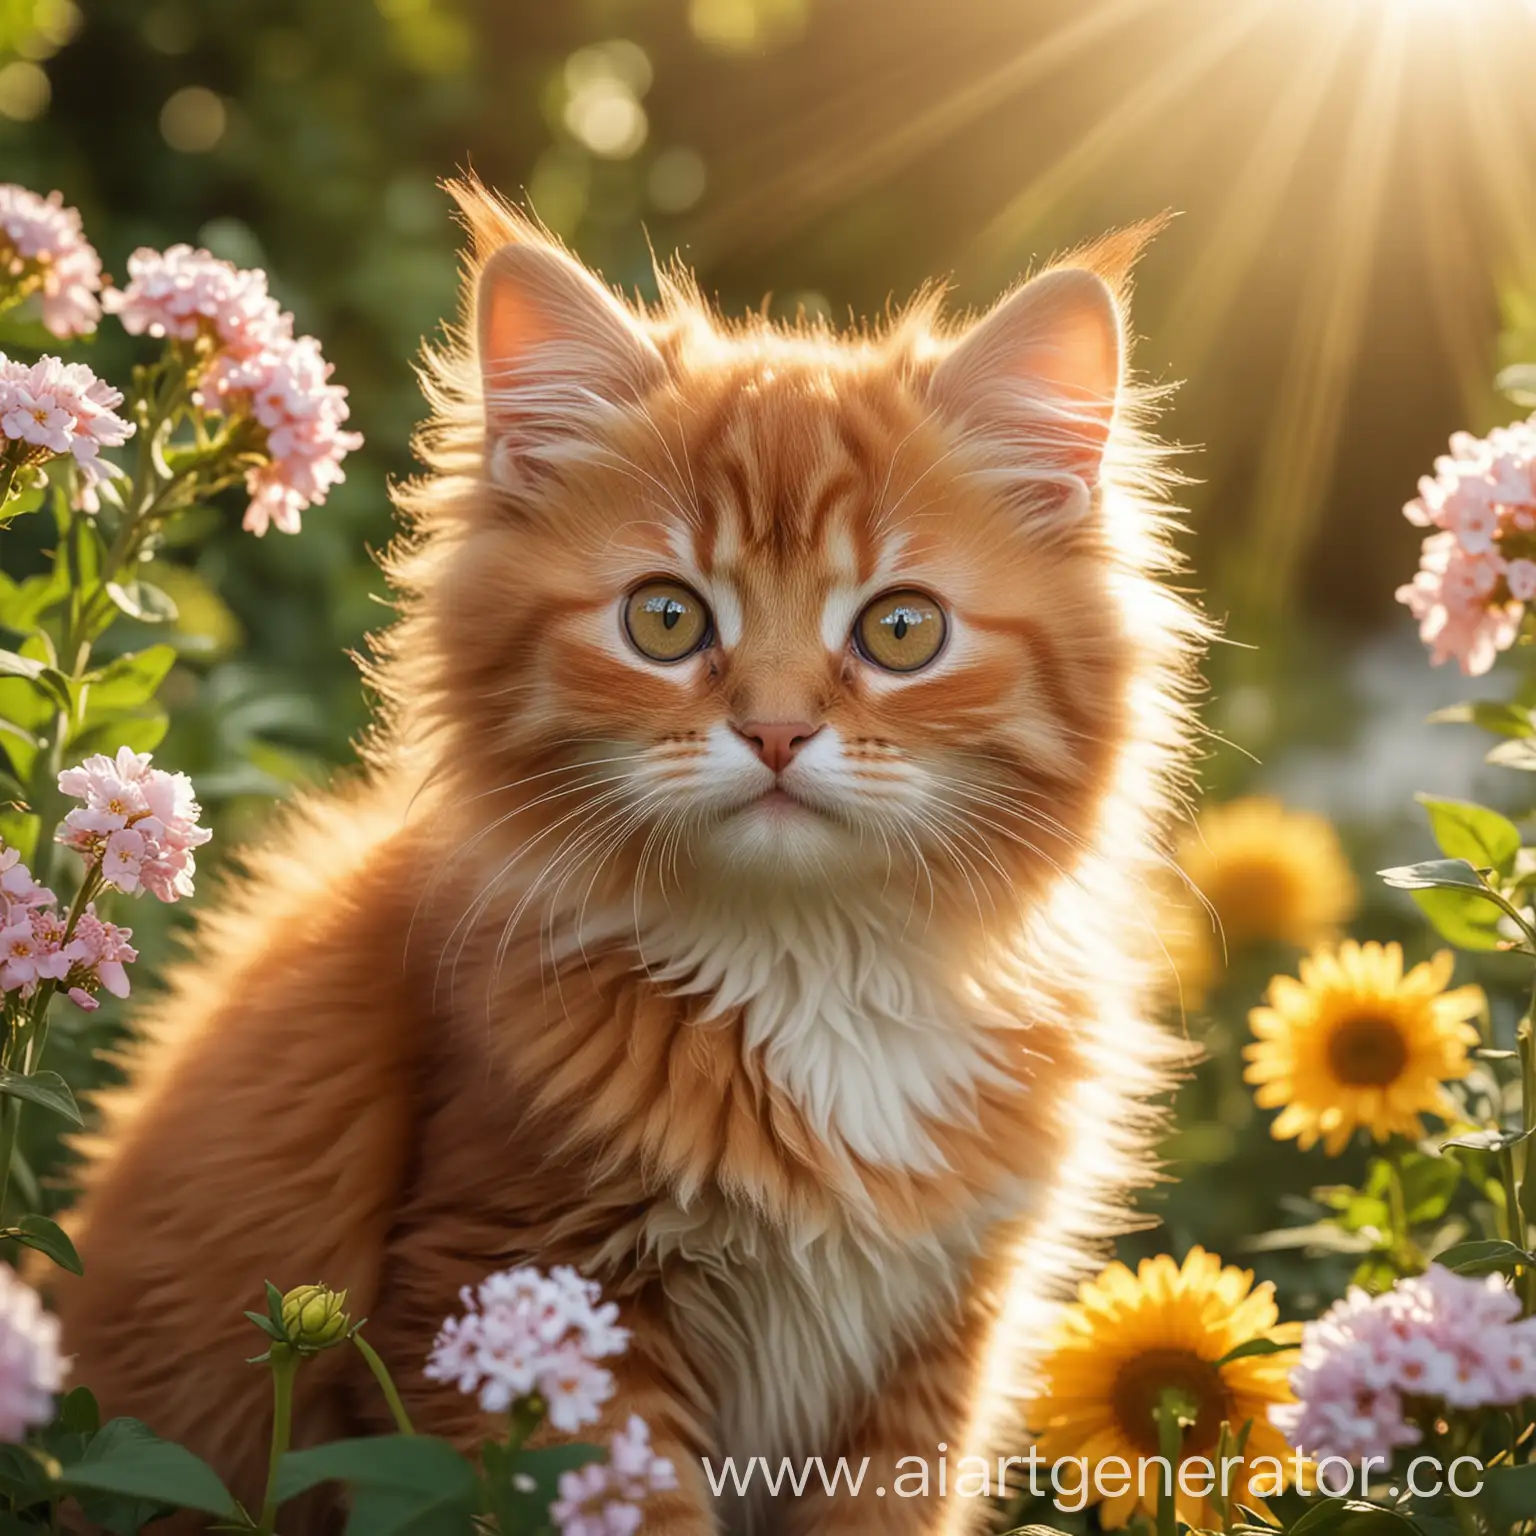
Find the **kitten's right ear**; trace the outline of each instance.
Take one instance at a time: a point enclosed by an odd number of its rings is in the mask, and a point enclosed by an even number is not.
[[[476,330],[486,416],[486,458],[491,477],[509,487],[527,483],[540,464],[581,439],[605,412],[641,397],[660,379],[663,365],[659,354],[622,304],[576,261],[552,246],[517,242],[502,247],[489,258],[478,280]]]

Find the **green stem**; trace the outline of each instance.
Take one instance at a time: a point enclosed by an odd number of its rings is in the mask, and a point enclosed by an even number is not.
[[[280,1464],[290,1445],[294,1382],[300,1359],[299,1355],[286,1346],[274,1345],[270,1362],[274,1391],[274,1412],[266,1487],[257,1529],[266,1536],[273,1534],[277,1507],[277,1487]]]
[[[369,1367],[385,1398],[398,1431],[405,1435],[413,1435],[415,1431],[387,1367],[383,1360],[367,1341],[358,1333],[354,1332],[352,1338]]]
[[[1521,1130],[1528,1134],[1536,1125],[1536,982],[1533,982],[1532,998],[1525,1017],[1520,1024],[1517,1039],[1521,1068]],[[1519,1240],[1524,1247],[1529,1234],[1525,1227],[1527,1185],[1536,1169],[1530,1141],[1521,1142],[1520,1180],[1515,1182],[1513,1149],[1506,1150],[1506,1198],[1515,1202],[1510,1221],[1511,1229],[1519,1222],[1525,1235]],[[1536,1267],[1527,1265],[1524,1270],[1521,1289],[1525,1317],[1536,1316]]]
[[[1168,1468],[1167,1478],[1160,1484],[1156,1516],[1156,1536],[1178,1536],[1177,1499],[1175,1489],[1176,1476],[1181,1462],[1185,1427],[1195,1419],[1191,1407],[1178,1388],[1164,1388],[1154,1413],[1157,1426],[1159,1453]]]
[[[1522,1248],[1527,1244],[1524,1218],[1519,1205],[1519,1188],[1515,1166],[1514,1149],[1510,1146],[1505,1146],[1500,1149],[1499,1159],[1506,1206],[1506,1235],[1509,1241]]]
[[[1398,1268],[1411,1273],[1422,1272],[1426,1266],[1423,1253],[1413,1238],[1407,1216],[1398,1148],[1395,1141],[1388,1149],[1384,1160],[1389,1168],[1388,1197],[1392,1229],[1392,1260]]]
[[[5,1049],[5,1066],[30,1074],[38,1069],[47,1043],[49,1006],[59,984],[46,979],[38,987],[25,1012],[17,1019],[15,1030],[8,1031]],[[0,1103],[0,1216],[3,1216],[23,1106],[22,1101],[8,1095]],[[93,868],[88,870],[77,891],[66,920],[63,943],[70,942],[80,918],[101,887],[99,872]]]

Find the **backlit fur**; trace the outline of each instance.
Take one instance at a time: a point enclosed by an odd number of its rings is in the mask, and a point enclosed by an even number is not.
[[[507,263],[508,314],[467,314],[464,338],[427,357],[426,476],[398,493],[407,528],[388,562],[402,613],[372,668],[384,705],[364,777],[298,808],[201,925],[194,955],[146,1012],[130,1089],[109,1101],[76,1230],[87,1273],[58,1290],[67,1347],[109,1413],[132,1413],[211,1458],[248,1504],[259,1500],[268,1392],[240,1308],[258,1303],[261,1281],[345,1285],[421,1427],[474,1444],[485,1429],[470,1401],[419,1373],[460,1285],[513,1262],[572,1263],[601,1279],[636,1332],[613,1411],[644,1414],[682,1481],[647,1514],[651,1535],[977,1531],[988,1511],[977,1499],[708,1499],[698,1456],[870,1455],[872,1487],[900,1456],[1019,1451],[1018,1398],[1047,1309],[1122,1221],[1124,1192],[1147,1175],[1148,1107],[1182,1051],[1144,1018],[1159,958],[1146,924],[1146,881],[1185,756],[1184,695],[1201,622],[1161,581],[1171,565],[1154,455],[1123,388],[1101,466],[1090,410],[995,357],[926,297],[884,327],[857,334],[719,320],[676,270],[644,313],[569,288],[548,237],[475,185],[456,189],[474,240],[467,287],[501,303],[486,264]],[[882,674],[848,644],[862,605],[895,586],[930,591],[950,615],[947,647],[926,672]],[[673,667],[648,662],[627,643],[619,615],[627,592],[652,576],[686,581],[712,608],[716,645]],[[377,1393],[351,1350],[320,1356],[301,1377],[298,1441],[388,1427]],[[765,719],[821,726],[779,782],[732,726]],[[1124,300],[1135,234],[1068,258]],[[476,358],[476,331],[521,339],[510,359]]]

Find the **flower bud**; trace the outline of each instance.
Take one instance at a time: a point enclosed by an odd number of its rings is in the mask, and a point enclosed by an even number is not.
[[[347,1291],[335,1292],[320,1284],[308,1284],[291,1289],[282,1299],[282,1321],[289,1343],[302,1354],[314,1353],[341,1342],[348,1336],[350,1320],[345,1311]]]

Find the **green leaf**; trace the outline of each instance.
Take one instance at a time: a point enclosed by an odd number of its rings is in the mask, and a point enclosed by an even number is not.
[[[115,605],[128,616],[146,623],[173,622],[177,616],[176,605],[167,593],[148,582],[136,580],[127,583],[107,582],[104,588]]]
[[[77,1127],[83,1127],[84,1123],[69,1087],[58,1074],[50,1071],[42,1071],[27,1075],[0,1067],[0,1094],[32,1103],[62,1117]]]
[[[1387,885],[1395,888],[1411,890],[1446,888],[1485,892],[1486,888],[1475,867],[1462,857],[1422,862],[1378,871],[1378,875]]]
[[[327,1445],[286,1453],[278,1470],[277,1495],[281,1503],[325,1481],[340,1480],[358,1487],[369,1486],[423,1494],[437,1494],[447,1490],[470,1496],[474,1483],[474,1468],[464,1457],[447,1442],[425,1435],[389,1435],[336,1441]]]
[[[1498,951],[1510,942],[1500,925],[1506,915],[1500,906],[1484,894],[1460,889],[1417,889],[1410,892],[1411,897],[1441,938],[1461,949],[1471,951]]]
[[[0,1446],[0,1489],[20,1507],[45,1501],[51,1496],[53,1479],[34,1451],[26,1447],[6,1444]]]
[[[68,680],[56,669],[41,661],[6,650],[0,650],[0,675],[26,679],[61,708],[70,709],[71,701]]]
[[[1370,1253],[1376,1245],[1370,1237],[1343,1229],[1333,1220],[1323,1220],[1289,1228],[1272,1229],[1244,1240],[1241,1246],[1246,1252],[1276,1252],[1297,1249],[1308,1249],[1350,1255]]]
[[[1536,742],[1520,739],[1502,742],[1491,749],[1485,756],[1485,760],[1491,764],[1521,771],[1536,771]]]
[[[1521,835],[1514,823],[1496,811],[1470,802],[1433,798],[1422,794],[1416,797],[1425,810],[1438,845],[1447,858],[1466,860],[1477,868],[1493,868],[1507,874],[1521,846]]]
[[[1410,1225],[1421,1225],[1439,1220],[1446,1212],[1461,1182],[1462,1172],[1455,1160],[1409,1152],[1398,1161],[1403,1190],[1406,1218]]]
[[[1458,1273],[1470,1275],[1484,1275],[1494,1273],[1512,1274],[1517,1266],[1530,1266],[1533,1261],[1532,1255],[1511,1242],[1500,1240],[1475,1240],[1458,1243],[1435,1256],[1435,1262]]]
[[[82,1459],[60,1471],[59,1484],[70,1491],[109,1494],[227,1517],[235,1513],[235,1502],[211,1467],[183,1446],[159,1439],[143,1424],[133,1419],[113,1419],[91,1441]]]
[[[1522,1466],[1502,1466],[1485,1469],[1481,1499],[1483,1506],[1493,1517],[1495,1530],[1508,1529],[1519,1521],[1529,1519],[1536,1508],[1536,1463]]]
[[[118,657],[106,666],[90,673],[86,679],[89,689],[85,701],[86,720],[90,722],[103,714],[143,704],[154,696],[178,656],[176,648],[165,644],[158,644],[141,651]]]
[[[286,1454],[278,1467],[277,1498],[282,1502],[330,1479],[346,1482],[351,1488],[351,1511],[347,1528],[349,1536],[470,1536],[477,1491],[474,1467],[447,1442],[424,1436],[397,1435],[344,1441]]]
[[[120,713],[109,716],[70,737],[69,746],[71,757],[81,758],[100,752],[112,756],[118,747],[125,745],[138,752],[153,752],[163,739],[169,727],[169,715],[158,705],[147,705],[133,713]]]
[[[1432,713],[1428,718],[1428,723],[1470,723],[1493,734],[1515,739],[1536,735],[1536,720],[1530,709],[1518,704],[1492,701],[1474,701],[1448,707]]]
[[[1326,1532],[1337,1530],[1348,1513],[1347,1501],[1340,1498],[1326,1497],[1310,1505],[1290,1529],[1287,1536],[1325,1536]]]
[[[1524,1141],[1533,1132],[1523,1131],[1506,1131],[1494,1129],[1486,1129],[1466,1133],[1441,1144],[1441,1150],[1456,1148],[1482,1152],[1496,1153],[1517,1145]]]
[[[82,1263],[70,1238],[55,1222],[41,1215],[30,1213],[21,1218],[17,1226],[4,1229],[0,1236],[11,1238],[44,1254],[60,1267],[76,1275],[83,1274]]]
[[[54,1422],[56,1426],[68,1433],[93,1434],[100,1428],[100,1414],[98,1402],[90,1390],[82,1386],[72,1389],[61,1398]]]
[[[51,573],[31,577],[19,584],[7,577],[0,584],[0,625],[11,631],[23,634],[32,630],[49,609],[67,598],[70,589],[67,571],[62,562],[58,562]]]
[[[1283,1343],[1267,1338],[1254,1338],[1232,1349],[1213,1363],[1217,1368],[1242,1359],[1269,1356],[1294,1350],[1300,1348],[1298,1343]]]
[[[558,1492],[559,1478],[565,1473],[602,1459],[606,1453],[596,1446],[577,1443],[513,1452],[493,1441],[482,1446],[485,1492],[501,1531],[538,1530]],[[1048,1527],[1027,1527],[1038,1532]]]

